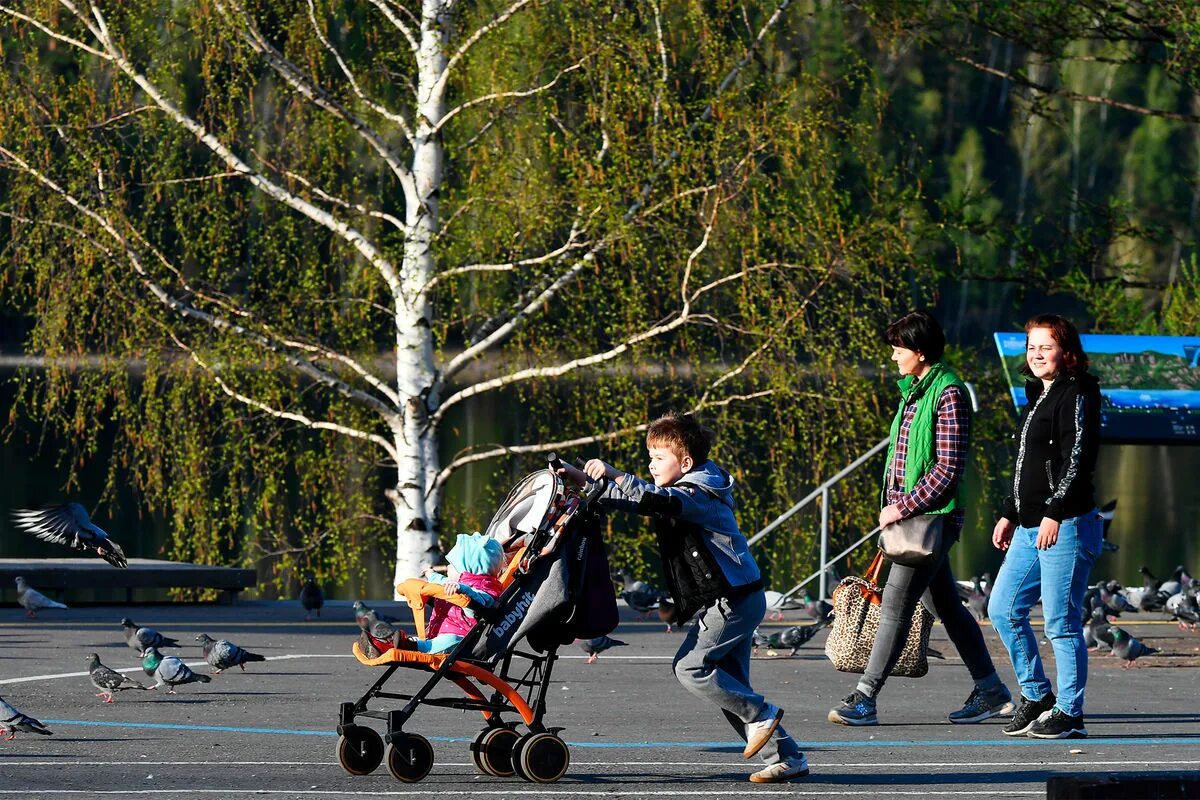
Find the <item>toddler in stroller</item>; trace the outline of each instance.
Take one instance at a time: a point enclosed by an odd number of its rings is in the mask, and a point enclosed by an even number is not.
[[[452,558],[459,577],[442,583],[411,578],[396,585],[411,609],[418,639],[399,635],[369,636],[371,623],[352,649],[361,664],[387,670],[356,702],[342,702],[339,712],[337,758],[346,773],[365,776],[384,762],[392,776],[403,782],[421,781],[433,768],[433,748],[425,737],[404,729],[420,705],[479,711],[486,725],[471,743],[472,760],[481,773],[499,777],[515,775],[532,782],[551,783],[563,777],[569,765],[569,751],[558,730],[544,725],[551,675],[560,645],[612,632],[617,623],[616,604],[601,536],[602,512],[592,503],[604,487],[603,481],[584,489],[566,485],[551,468],[530,474],[516,486],[482,535],[460,535]],[[413,694],[384,689],[390,678],[401,668],[432,673]],[[400,709],[385,710],[371,707],[380,699],[406,701]],[[443,681],[455,683],[462,695],[432,696],[435,689],[446,688]],[[387,733],[382,737],[359,718],[384,720]],[[494,575],[502,545],[511,552],[507,566]],[[457,629],[447,621],[461,613],[467,623]],[[424,605],[434,606],[427,637]],[[452,581],[460,591],[447,592]],[[486,589],[500,587],[497,597]],[[476,620],[464,614],[469,607]],[[529,732],[517,732],[522,723]]]
[[[413,587],[424,596],[433,595],[432,611],[423,637],[411,638],[401,629],[386,631],[392,635],[380,637],[378,628],[367,625],[359,643],[362,650],[373,658],[394,647],[426,653],[440,653],[452,650],[476,624],[478,615],[472,607],[494,608],[503,588],[499,578],[505,565],[504,551],[499,541],[476,532],[471,534],[458,534],[455,546],[447,553],[448,571],[446,575],[432,569],[425,570],[425,581],[441,586],[443,595],[451,597],[461,594],[471,603],[463,606],[444,599],[419,587]]]

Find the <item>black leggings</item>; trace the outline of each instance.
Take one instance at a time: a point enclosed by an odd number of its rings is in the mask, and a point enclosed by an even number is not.
[[[879,629],[863,676],[857,687],[876,697],[898,660],[911,626],[913,611],[927,588],[930,592],[936,613],[975,681],[991,676],[995,669],[978,623],[961,601],[956,582],[948,561],[948,555],[944,555],[936,565],[914,568],[892,563],[883,594]]]

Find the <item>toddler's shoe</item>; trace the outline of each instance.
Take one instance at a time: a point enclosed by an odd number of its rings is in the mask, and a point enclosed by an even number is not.
[[[777,783],[808,776],[810,773],[806,758],[802,753],[774,764],[769,765],[750,775],[749,780],[756,783]]]
[[[770,739],[776,730],[783,715],[783,710],[772,704],[766,703],[755,720],[747,725],[747,743],[743,754],[746,759],[752,758]]]
[[[826,717],[828,721],[838,724],[853,726],[865,726],[878,724],[875,699],[868,696],[857,690],[844,699],[841,705],[831,710]]]
[[[414,641],[404,630],[398,629],[395,634],[392,640],[392,646],[396,649],[400,650],[415,651],[417,647]]]

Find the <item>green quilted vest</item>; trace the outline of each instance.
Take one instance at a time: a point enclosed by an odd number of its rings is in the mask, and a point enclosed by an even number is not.
[[[892,462],[905,408],[914,398],[918,403],[909,429],[905,469],[905,491],[910,493],[919,480],[936,465],[935,419],[937,403],[944,390],[950,386],[958,386],[967,397],[965,384],[940,361],[932,365],[920,382],[910,375],[905,376],[897,382],[901,392],[901,399],[890,429],[890,440],[884,470],[884,490],[881,495],[881,508],[886,504],[887,478]],[[953,496],[944,507],[929,510],[924,513],[943,514],[949,513],[964,504],[964,480],[960,479]]]

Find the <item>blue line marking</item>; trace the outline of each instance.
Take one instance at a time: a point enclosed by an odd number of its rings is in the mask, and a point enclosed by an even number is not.
[[[804,750],[835,748],[872,747],[972,747],[1025,746],[1075,744],[1081,741],[1109,745],[1181,745],[1200,746],[1200,737],[1182,737],[1154,738],[1116,738],[1094,737],[1084,740],[1044,740],[1028,738],[1013,738],[978,740],[889,740],[796,742]],[[141,729],[179,730],[336,737],[337,733],[331,730],[284,729],[182,724],[47,719],[43,721],[45,725],[88,726]],[[741,751],[744,746],[743,742],[721,741],[569,742],[570,747],[601,749],[649,749],[653,748],[726,749]],[[467,743],[469,738],[428,736],[431,741]]]

